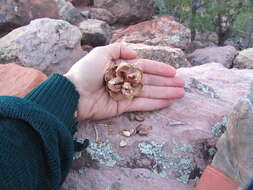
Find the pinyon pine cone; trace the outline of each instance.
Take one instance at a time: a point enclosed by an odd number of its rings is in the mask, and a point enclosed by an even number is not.
[[[139,95],[143,87],[142,78],[143,80],[143,73],[142,69],[135,64],[131,63],[121,62],[122,63],[117,63],[110,66],[106,71],[105,76],[104,74],[104,79],[106,83],[106,88],[110,95],[113,99],[118,101],[121,100],[135,97],[135,96]]]

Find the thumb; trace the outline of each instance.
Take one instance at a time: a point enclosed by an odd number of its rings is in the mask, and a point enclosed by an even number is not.
[[[116,43],[112,44],[105,46],[107,49],[107,51],[111,59],[135,59],[137,57],[137,53],[133,50],[127,47],[122,43]]]

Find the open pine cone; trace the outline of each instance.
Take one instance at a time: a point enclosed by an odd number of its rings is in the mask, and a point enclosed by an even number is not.
[[[129,98],[132,98],[140,94],[141,91],[143,87],[142,78],[143,80],[143,73],[140,67],[139,67],[135,64],[131,63],[121,62],[122,63],[117,63],[109,67],[106,71],[105,76],[104,74],[104,79],[106,83],[106,88],[112,98],[117,101]]]

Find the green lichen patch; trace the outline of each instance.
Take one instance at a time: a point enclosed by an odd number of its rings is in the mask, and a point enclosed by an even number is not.
[[[163,169],[166,169],[170,167],[169,164],[169,159],[166,154],[166,153],[162,151],[162,149],[164,145],[164,143],[160,144],[158,144],[153,141],[147,141],[145,142],[139,143],[138,146],[140,153],[147,155],[152,156],[154,160],[157,164],[161,165]]]
[[[196,149],[190,144],[183,144],[183,145],[179,147],[179,149],[181,152],[188,153],[195,153],[196,151]]]
[[[193,78],[192,77],[189,85],[191,89],[192,88],[197,89],[200,94],[205,94],[211,97],[212,98],[218,99],[219,97],[216,93],[214,89],[211,87]],[[189,87],[188,90],[190,90]]]
[[[195,153],[197,152],[197,148],[190,144],[182,144],[175,141],[177,140],[173,139],[172,140],[173,147],[171,152],[174,154],[181,153],[179,152],[184,153]]]
[[[213,136],[218,137],[219,137],[225,132],[228,121],[228,117],[226,116],[224,116],[222,120],[223,121],[218,122],[211,127],[211,133],[212,131]]]
[[[177,156],[173,155],[173,157],[168,155],[162,150],[164,145],[164,143],[160,144],[156,143],[153,141],[146,141],[138,144],[138,148],[141,154],[143,154],[150,158],[154,160],[156,166],[159,166],[160,169],[155,168],[151,171],[158,174],[162,177],[167,177],[171,176],[173,172],[171,171],[174,171],[179,175],[175,178],[179,181],[186,184],[188,183],[190,174],[194,168],[193,160],[185,156]],[[178,152],[189,153],[194,153],[196,152],[195,148],[191,145],[187,144],[183,144],[182,146],[179,146],[174,139],[173,143],[175,147],[174,151]]]
[[[96,143],[90,142],[90,146],[87,148],[87,152],[91,155],[92,159],[97,161],[102,165],[109,166],[107,167],[112,167],[116,165],[118,161],[124,160],[122,157],[117,154],[118,153],[113,152],[112,147],[108,140],[104,141],[106,142]]]
[[[169,163],[173,166],[173,170],[174,168],[180,175],[176,179],[181,182],[187,184],[189,179],[190,174],[193,168],[192,160],[188,158],[180,157],[176,157],[178,158],[173,158],[171,162]]]

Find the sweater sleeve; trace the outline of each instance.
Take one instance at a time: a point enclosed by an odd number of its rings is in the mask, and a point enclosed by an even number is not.
[[[74,86],[68,79],[58,74],[54,75],[37,87],[21,100],[21,98],[4,96],[0,97],[0,190],[55,190],[59,189],[65,178],[71,165],[73,156],[74,148],[72,137],[74,123],[75,125],[74,114],[78,101],[79,95]]]

